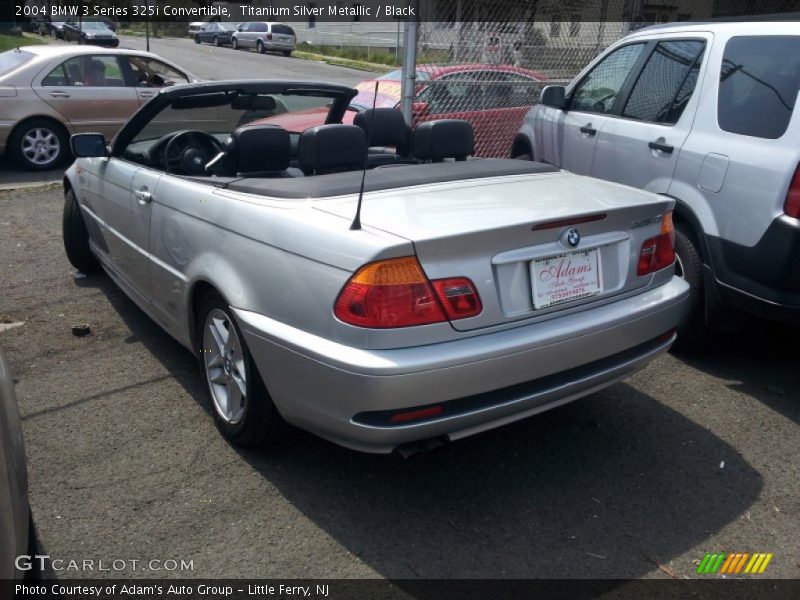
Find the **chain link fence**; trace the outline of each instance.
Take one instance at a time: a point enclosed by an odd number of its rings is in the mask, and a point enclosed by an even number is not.
[[[417,95],[414,107],[414,122],[444,117],[463,118],[473,122],[477,156],[505,157],[511,154],[513,141],[527,111],[538,100],[541,89],[546,85],[567,83],[604,49],[632,31],[651,25],[678,21],[785,12],[800,3],[783,0],[438,0],[422,4],[417,47]]]

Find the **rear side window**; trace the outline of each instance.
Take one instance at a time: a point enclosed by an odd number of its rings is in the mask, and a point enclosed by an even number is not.
[[[272,32],[276,34],[285,35],[290,35],[294,36],[295,34],[294,30],[290,27],[285,25],[279,24],[273,24],[272,27]]]
[[[0,54],[0,76],[10,73],[11,71],[20,67],[34,58],[33,54],[28,52],[15,50],[10,50]]]
[[[800,36],[741,36],[730,39],[725,48],[721,70],[718,103],[718,122],[721,129],[733,133],[769,139],[777,139],[785,133],[794,110],[800,82]]]
[[[633,88],[622,114],[626,117],[657,123],[672,124],[676,123],[693,93],[705,45],[704,41],[694,40],[678,40],[658,43]]]

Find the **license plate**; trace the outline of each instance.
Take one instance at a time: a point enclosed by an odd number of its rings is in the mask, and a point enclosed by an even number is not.
[[[596,295],[602,292],[602,279],[600,271],[600,256],[597,248],[568,252],[537,259],[530,263],[532,287],[532,293],[534,308],[539,309]]]

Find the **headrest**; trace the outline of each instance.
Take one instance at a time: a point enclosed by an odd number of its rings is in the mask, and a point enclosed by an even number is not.
[[[311,171],[315,172],[352,169],[361,168],[366,160],[367,150],[367,145],[365,133],[361,128],[354,125],[338,124],[328,124],[314,127],[307,129],[300,134],[298,149],[298,156],[301,167],[304,171]]]
[[[467,121],[455,119],[442,119],[422,122],[415,128],[413,136],[413,154],[417,159],[439,161],[445,158],[454,158],[458,160],[465,160],[467,156],[472,155],[474,151],[473,126]]]
[[[401,112],[394,108],[385,107],[365,110],[355,116],[353,123],[365,131],[370,146],[396,146],[398,154],[407,154],[410,140],[410,130]]]
[[[275,125],[247,125],[238,128],[234,131],[226,145],[225,152],[233,171],[237,173],[249,173],[269,171],[282,171],[288,169],[291,158],[291,144],[289,132]]]

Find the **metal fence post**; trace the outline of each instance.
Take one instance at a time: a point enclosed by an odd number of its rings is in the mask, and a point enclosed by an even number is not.
[[[412,117],[413,105],[416,88],[416,64],[417,42],[417,30],[418,24],[417,17],[409,17],[405,22],[403,43],[404,57],[402,67],[401,94],[402,98],[401,107],[403,115],[407,124],[412,125]],[[415,6],[418,11],[419,5],[416,1]]]

